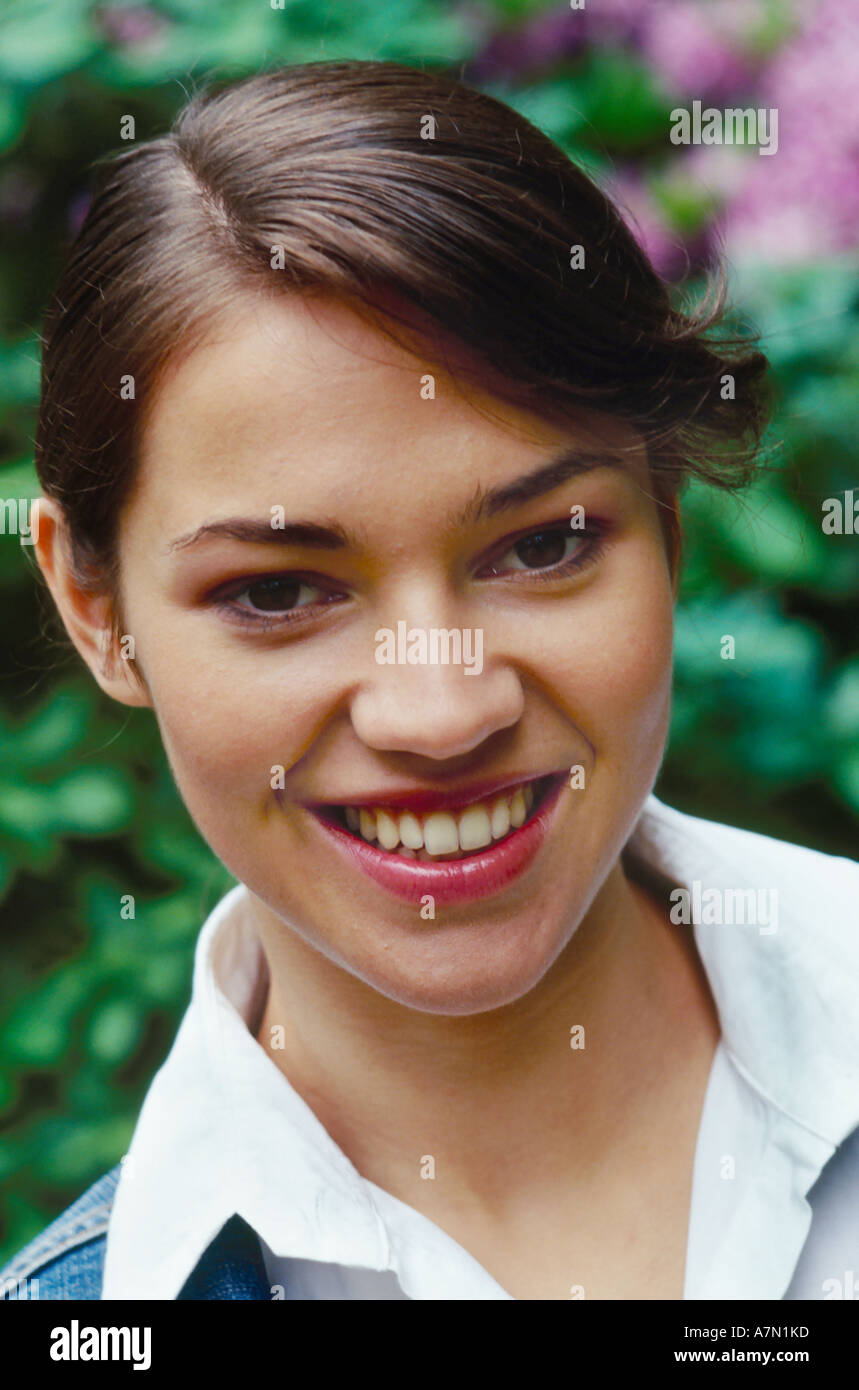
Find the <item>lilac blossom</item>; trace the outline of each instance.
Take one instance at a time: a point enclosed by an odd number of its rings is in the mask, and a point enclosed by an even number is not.
[[[781,260],[816,258],[855,247],[859,228],[859,104],[856,100],[856,74],[859,69],[859,10],[838,0],[821,0],[807,27],[776,56],[770,67],[754,104],[777,108],[779,115],[779,149],[773,157],[761,158],[749,150],[744,185],[728,208],[723,228],[731,254]]]
[[[750,61],[740,52],[735,38],[728,39],[720,33],[717,21],[720,6],[704,6],[691,0],[687,3],[656,3],[648,13],[648,22],[642,34],[641,47],[642,54],[667,90],[682,95],[691,94],[703,100],[716,101],[728,100],[749,82]]]

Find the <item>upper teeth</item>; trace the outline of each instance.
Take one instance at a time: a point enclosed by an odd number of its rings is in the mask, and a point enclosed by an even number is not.
[[[506,835],[511,827],[517,828],[523,824],[533,804],[534,796],[533,785],[529,783],[509,793],[500,794],[490,801],[474,803],[457,812],[445,811],[432,812],[420,818],[411,812],[398,813],[394,809],[345,807],[346,822],[351,830],[358,833],[367,841],[378,841],[382,848],[391,851],[401,846],[414,853],[423,849],[429,853],[438,855],[479,849]]]

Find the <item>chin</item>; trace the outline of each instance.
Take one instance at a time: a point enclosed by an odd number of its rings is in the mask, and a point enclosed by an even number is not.
[[[548,929],[545,910],[541,908],[503,925],[485,920],[476,928],[452,924],[419,943],[412,942],[411,949],[387,949],[382,961],[378,955],[358,962],[340,962],[350,971],[383,996],[409,1009],[430,1014],[463,1017],[500,1009],[518,1002],[531,992],[548,973],[573,933],[557,925],[554,931]],[[534,920],[541,922],[539,933],[534,931]]]

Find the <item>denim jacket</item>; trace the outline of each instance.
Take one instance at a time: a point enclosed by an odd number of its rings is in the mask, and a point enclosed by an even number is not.
[[[100,1300],[101,1296],[107,1225],[122,1166],[118,1165],[102,1177],[0,1271],[0,1292],[4,1299]],[[257,1236],[249,1224],[236,1214],[231,1217],[206,1249],[177,1297],[183,1300],[271,1300],[272,1291]],[[829,1225],[843,1225],[845,1247],[859,1249],[859,1204],[854,1196],[859,1189],[859,1128],[839,1149],[809,1193],[811,1213],[825,1218],[829,1207]],[[849,1269],[840,1281],[841,1269],[829,1257],[824,1245],[823,1251],[808,1250],[806,1276],[787,1290],[785,1299],[834,1298],[859,1298],[858,1285]]]
[[[101,1298],[107,1227],[121,1168],[119,1164],[102,1177],[0,1271],[0,1290],[5,1301],[21,1299],[97,1300]],[[177,1297],[186,1300],[270,1300],[271,1290],[258,1240],[251,1227],[237,1214],[228,1220],[202,1256]]]

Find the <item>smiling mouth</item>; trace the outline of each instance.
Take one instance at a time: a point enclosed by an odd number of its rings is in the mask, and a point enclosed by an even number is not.
[[[442,810],[420,813],[391,806],[356,805],[318,806],[313,810],[322,820],[391,856],[428,863],[468,859],[508,839],[536,816],[547,799],[565,777],[564,773],[554,773],[523,782],[481,800]]]

